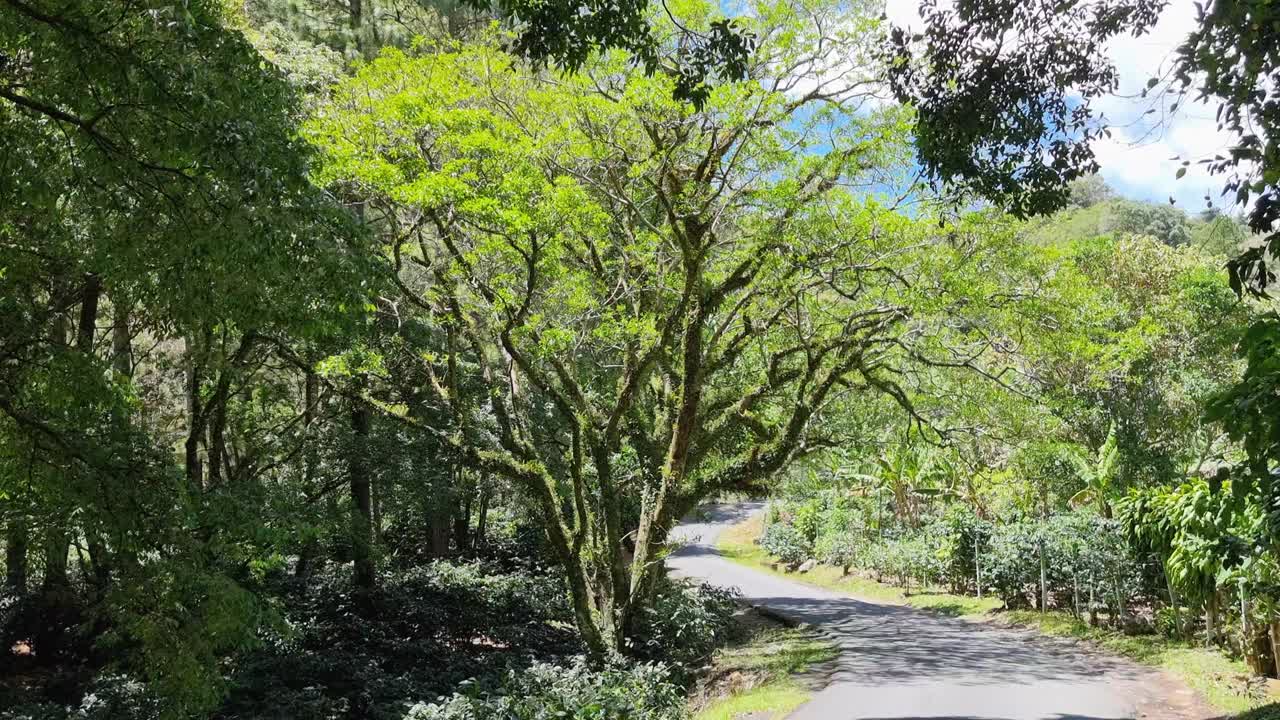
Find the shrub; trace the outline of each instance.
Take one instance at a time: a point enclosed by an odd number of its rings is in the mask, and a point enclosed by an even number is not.
[[[132,677],[116,674],[103,674],[94,679],[86,689],[84,696],[77,704],[68,706],[52,702],[39,702],[0,709],[0,720],[156,720],[161,717],[161,703],[155,695],[149,692],[143,683]]]
[[[783,562],[793,564],[803,562],[812,555],[812,548],[801,532],[789,524],[781,523],[776,523],[766,527],[760,541],[761,546],[769,553],[778,558]]]
[[[821,536],[815,547],[815,553],[818,559],[825,564],[841,568],[843,572],[847,574],[850,567],[858,564],[865,541],[848,532],[832,534]]]
[[[592,669],[580,658],[568,667],[537,663],[524,671],[510,673],[499,688],[486,693],[475,686],[432,704],[418,704],[411,708],[404,720],[677,720],[684,714],[684,699],[680,688],[672,682],[667,667],[654,663],[628,665],[620,662],[601,669]]]
[[[709,659],[714,650],[723,644],[731,630],[733,616],[737,609],[739,596],[736,591],[687,580],[664,579],[660,583],[651,603],[640,615],[629,639],[633,656],[646,660],[661,660],[672,665],[672,674],[680,681],[686,680]]]
[[[818,529],[818,536],[816,542],[826,536],[851,535],[863,534],[866,530],[861,511],[856,499],[839,493],[828,499]]]
[[[1055,516],[1046,520],[1032,519],[1000,526],[993,537],[989,553],[983,560],[983,585],[993,588],[1010,607],[1028,606],[1039,593],[1040,571],[1040,552],[1044,553],[1047,585],[1052,596],[1058,596],[1060,604],[1071,607],[1077,600],[1083,607],[1090,596],[1106,606],[1116,619],[1139,586],[1140,578],[1137,562],[1116,521],[1081,513]]]
[[[236,665],[231,693],[218,714],[224,718],[292,717],[297,718],[358,717],[374,720],[400,720],[407,702],[451,692],[459,681],[489,675],[500,678],[506,670],[525,668],[535,655],[545,661],[563,661],[581,652],[580,642],[573,631],[562,578],[556,574],[538,575],[526,571],[498,573],[483,564],[437,561],[428,565],[383,573],[377,591],[364,598],[352,588],[348,572],[336,564],[319,571],[304,590],[285,597],[282,627],[264,634],[262,650],[245,655]]]
[[[937,527],[940,537],[939,547],[942,577],[954,590],[973,590],[976,576],[975,549],[984,556],[990,543],[992,526],[979,518],[971,509],[965,506],[955,506],[948,511]]]
[[[797,503],[791,524],[807,544],[811,545],[815,542],[824,513],[824,501],[822,496],[808,498]]]

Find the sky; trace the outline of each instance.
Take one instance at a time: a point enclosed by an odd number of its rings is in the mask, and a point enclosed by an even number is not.
[[[1144,115],[1153,105],[1151,100],[1137,97],[1151,77],[1164,74],[1171,67],[1177,46],[1195,26],[1194,0],[1172,0],[1154,30],[1139,38],[1124,37],[1112,43],[1108,52],[1120,73],[1121,87],[1117,96],[1097,102],[1094,107],[1103,112],[1112,130],[1113,138],[1096,142],[1093,148],[1102,168],[1101,174],[1118,193],[1126,197],[1162,202],[1174,198],[1179,206],[1193,213],[1205,208],[1204,196],[1208,193],[1220,207],[1221,178],[1210,177],[1194,160],[1213,155],[1227,146],[1229,137],[1218,131],[1214,117],[1216,106],[1188,103],[1171,117],[1162,112]],[[893,24],[919,27],[918,0],[886,0],[886,11]],[[1183,158],[1194,161],[1180,181],[1175,176]]]

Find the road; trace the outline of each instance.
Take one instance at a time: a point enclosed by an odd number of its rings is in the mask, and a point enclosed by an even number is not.
[[[859,600],[739,565],[718,555],[713,548],[718,533],[761,509],[758,504],[711,506],[708,519],[683,523],[673,532],[687,544],[667,561],[675,573],[740,590],[747,601],[795,621],[813,625],[839,647],[840,656],[809,679],[820,689],[788,720],[1122,720],[1175,717],[1164,704],[1169,695],[1191,694],[1187,690],[1170,689],[1167,677],[1124,661],[1085,651],[1073,643],[1044,638],[1027,631],[935,615],[904,607]]]

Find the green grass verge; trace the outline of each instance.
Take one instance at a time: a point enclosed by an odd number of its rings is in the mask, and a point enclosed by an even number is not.
[[[762,532],[761,520],[758,516],[728,529],[721,534],[716,545],[718,551],[726,558],[745,565],[796,581],[863,598],[894,604],[907,605],[950,616],[983,615],[1002,606],[998,599],[973,597],[933,592],[916,592],[908,594],[899,588],[852,575],[843,576],[839,568],[821,565],[804,574],[782,572],[772,567],[773,559],[754,542]]]
[[[1215,708],[1225,712],[1238,713],[1249,711],[1241,719],[1258,720],[1273,717],[1280,719],[1280,711],[1264,704],[1277,699],[1250,693],[1246,680],[1249,674],[1244,662],[1226,657],[1219,651],[1154,635],[1130,636],[1108,629],[1091,627],[1088,623],[1061,612],[1040,613],[1032,610],[1006,612],[1001,618],[1013,624],[1033,628],[1047,635],[1086,640],[1112,653],[1168,671],[1197,691]]]
[[[1232,720],[1280,720],[1280,703],[1273,703],[1245,712],[1233,717]]]
[[[817,664],[834,659],[838,653],[832,645],[816,637],[811,631],[764,626],[753,629],[744,640],[718,652],[713,662],[713,675],[724,694],[712,698],[694,714],[694,720],[735,720],[740,717],[767,713],[772,717],[781,718],[808,700],[812,692],[795,676]]]

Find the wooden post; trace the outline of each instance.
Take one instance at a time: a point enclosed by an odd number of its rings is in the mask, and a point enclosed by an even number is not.
[[[1079,604],[1078,574],[1073,572],[1073,610],[1075,618],[1080,618],[1081,614]]]
[[[974,554],[975,568],[975,575],[978,599],[982,599],[982,585],[981,576],[980,553],[980,533],[976,527],[975,530]]]
[[[1040,612],[1043,613],[1047,612],[1047,603],[1048,599],[1047,590],[1047,568],[1044,547],[1043,537],[1039,542],[1040,570],[1040,583],[1041,587],[1040,606]]]

